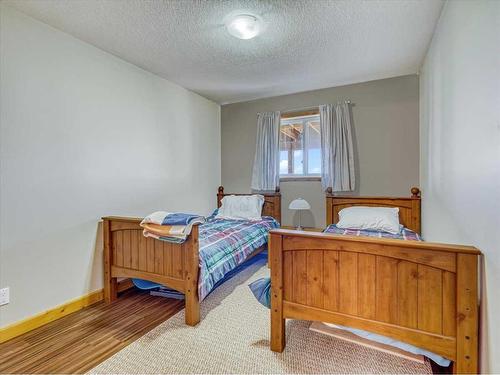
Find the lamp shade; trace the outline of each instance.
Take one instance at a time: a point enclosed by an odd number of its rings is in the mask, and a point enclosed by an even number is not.
[[[311,208],[309,203],[305,200],[301,198],[299,198],[292,201],[289,206],[289,209],[296,210],[307,210]]]

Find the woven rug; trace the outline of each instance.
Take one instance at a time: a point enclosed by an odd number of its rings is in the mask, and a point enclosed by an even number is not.
[[[264,258],[260,258],[224,283],[203,301],[201,312],[202,320],[198,326],[191,327],[184,325],[184,311],[180,312],[90,371],[97,374],[112,373],[131,373],[135,374],[164,373],[202,374],[209,373],[248,373],[256,374],[279,373],[432,373],[430,363],[422,364],[308,330],[310,322],[300,321],[288,321],[286,329],[287,337],[287,344],[284,352],[279,354],[269,350],[269,335],[270,327],[269,310],[258,303],[247,286],[251,281],[269,275]]]

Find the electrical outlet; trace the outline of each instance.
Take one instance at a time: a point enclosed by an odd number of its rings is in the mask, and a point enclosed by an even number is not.
[[[0,289],[0,306],[8,304],[10,299],[9,287],[5,287]]]

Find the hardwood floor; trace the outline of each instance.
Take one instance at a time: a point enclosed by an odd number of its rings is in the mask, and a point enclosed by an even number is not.
[[[181,310],[184,306],[184,301],[149,296],[148,292],[132,289],[124,292],[124,298],[120,298],[113,304],[107,305],[103,302],[91,306],[6,342],[0,345],[0,373],[84,373],[137,339]]]

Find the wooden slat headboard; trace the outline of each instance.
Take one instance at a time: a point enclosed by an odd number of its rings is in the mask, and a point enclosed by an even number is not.
[[[327,192],[326,199],[326,221],[328,225],[337,223],[339,219],[338,214],[341,209],[354,206],[368,206],[391,207],[398,207],[399,211],[400,223],[406,227],[420,234],[421,232],[421,205],[420,190],[414,186],[411,190],[411,197],[404,198],[394,197],[373,197],[351,196],[340,196],[332,194],[331,191]]]
[[[275,192],[271,193],[258,193],[264,196],[265,200],[262,210],[262,216],[270,216],[277,220],[277,221],[281,223],[281,195],[278,187]],[[227,195],[252,195],[250,194],[246,194],[224,193],[224,189],[222,185],[218,188],[217,201],[217,207],[220,207],[222,198]]]

